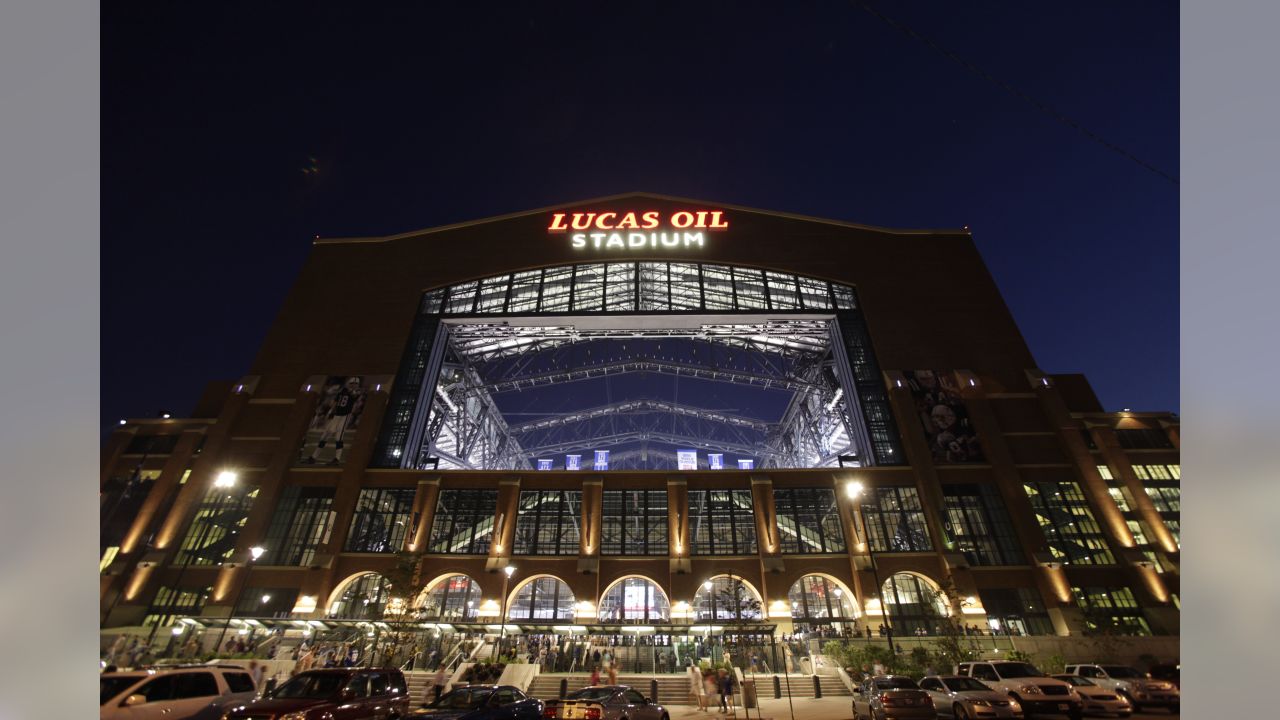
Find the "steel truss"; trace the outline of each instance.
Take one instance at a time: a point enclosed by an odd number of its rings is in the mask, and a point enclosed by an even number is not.
[[[840,455],[859,454],[851,427],[853,422],[834,371],[828,320],[796,319],[733,324],[701,324],[688,327],[627,329],[508,325],[504,323],[450,324],[446,356],[433,398],[421,459],[438,457],[440,466],[473,469],[529,469],[539,457],[577,451],[616,448],[610,467],[669,460],[670,450],[649,446],[650,442],[758,458],[760,467],[822,467],[836,464]],[[630,399],[508,426],[494,397],[502,394],[609,377],[630,373],[652,373],[790,392],[792,400],[778,419],[749,417],[665,400]],[[656,341],[669,338],[681,340],[665,347]]]

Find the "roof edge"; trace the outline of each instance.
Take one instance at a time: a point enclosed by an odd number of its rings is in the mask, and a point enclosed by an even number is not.
[[[383,236],[336,238],[316,238],[312,244],[333,244],[389,242],[548,212],[562,208],[612,201],[632,197],[639,197],[678,202],[710,204],[728,209],[796,220],[898,235],[911,235],[972,234],[968,228],[912,229],[889,228],[778,211],[768,210],[704,200],[665,195],[641,191],[635,191],[587,199],[446,225]]]

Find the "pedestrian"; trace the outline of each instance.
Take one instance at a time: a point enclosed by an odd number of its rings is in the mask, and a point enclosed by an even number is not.
[[[617,664],[616,661],[609,664],[608,675],[609,683],[612,687],[617,685]]]
[[[598,667],[601,661],[601,654],[599,649],[594,649],[591,655],[591,660],[593,665]]]
[[[259,664],[256,660],[251,660],[249,664],[249,669],[255,688],[260,690],[263,686],[263,682],[265,671],[264,666]]]
[[[447,676],[445,666],[441,663],[437,668],[433,681],[434,700],[438,702],[445,689],[445,685],[447,681]]]
[[[590,679],[589,685],[594,687],[600,685],[601,674],[599,665],[595,665],[592,672]]]
[[[721,668],[719,675],[719,686],[721,713],[725,713],[732,711],[736,716],[736,709],[733,702],[733,679],[728,670]]]

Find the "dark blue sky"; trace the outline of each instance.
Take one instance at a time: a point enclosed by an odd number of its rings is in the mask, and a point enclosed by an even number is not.
[[[109,3],[102,8],[102,421],[190,409],[207,380],[244,375],[315,237],[395,233],[634,189],[893,227],[969,227],[1042,369],[1087,373],[1108,409],[1178,410],[1178,187],[1000,90],[850,3],[628,3],[429,4],[393,9],[371,5]],[[973,3],[879,2],[879,9],[1171,175],[1178,174],[1178,10],[1176,2]],[[303,174],[314,156],[318,173]]]

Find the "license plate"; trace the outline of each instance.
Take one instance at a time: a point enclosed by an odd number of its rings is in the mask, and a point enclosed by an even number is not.
[[[1059,704],[1058,705],[1058,709],[1061,710],[1065,711],[1069,710],[1070,706],[1070,705],[1065,703],[1061,703]]]
[[[571,707],[565,709],[563,713],[563,717],[569,719],[584,717],[585,713],[583,713],[581,709]]]

